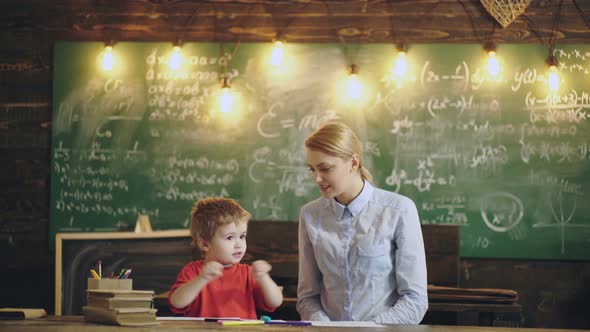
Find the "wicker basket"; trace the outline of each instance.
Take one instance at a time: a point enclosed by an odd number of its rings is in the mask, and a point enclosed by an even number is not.
[[[483,5],[490,14],[505,28],[511,23],[520,15],[522,14],[532,1],[533,0],[480,0]]]

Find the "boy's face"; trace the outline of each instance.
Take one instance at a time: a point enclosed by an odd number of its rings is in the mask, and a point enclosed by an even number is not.
[[[209,261],[216,261],[225,266],[230,266],[239,263],[245,254],[247,246],[246,242],[247,226],[248,224],[245,220],[237,223],[232,223],[218,228],[210,241],[202,240],[199,243],[201,250],[205,251],[205,258]]]

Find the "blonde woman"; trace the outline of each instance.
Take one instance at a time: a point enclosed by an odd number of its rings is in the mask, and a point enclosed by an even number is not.
[[[323,196],[301,207],[299,223],[299,269],[297,309],[303,320],[372,321],[383,324],[419,324],[428,308],[427,287],[427,275],[423,240],[416,206],[412,200],[399,194],[379,189],[373,186],[371,173],[364,167],[361,143],[353,131],[343,123],[330,123],[320,127],[305,140],[307,162],[313,180],[318,186]]]

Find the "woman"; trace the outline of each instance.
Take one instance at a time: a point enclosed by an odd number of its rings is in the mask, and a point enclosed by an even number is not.
[[[376,188],[371,183],[372,177],[367,169],[363,167],[362,147],[355,133],[346,124],[332,123],[323,126],[310,135],[305,142],[307,161],[313,179],[319,187],[323,196],[307,204],[301,210],[299,224],[299,272],[297,309],[303,320],[372,321],[384,324],[419,324],[428,307],[425,255],[420,223],[416,207],[412,200],[404,196]]]

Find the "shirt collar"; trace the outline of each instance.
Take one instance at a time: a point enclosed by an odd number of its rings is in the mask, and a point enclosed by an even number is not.
[[[335,215],[340,222],[344,216],[345,210],[347,207],[353,218],[357,216],[362,210],[366,205],[373,193],[374,188],[368,181],[364,180],[364,184],[363,188],[358,196],[346,206],[341,204],[335,200],[335,198],[331,199],[332,203],[332,207]]]

